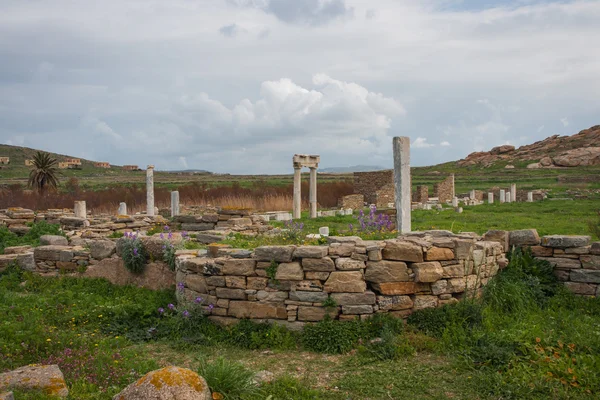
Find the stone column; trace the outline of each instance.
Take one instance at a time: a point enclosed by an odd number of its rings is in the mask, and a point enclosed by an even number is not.
[[[511,193],[510,192],[506,192],[505,195],[505,202],[510,203],[512,202],[511,195]]]
[[[512,183],[510,187],[511,199],[512,202],[517,202],[517,193],[516,184]]]
[[[172,191],[171,194],[171,217],[174,217],[180,214],[179,206],[179,192],[177,191]]]
[[[294,175],[293,198],[293,219],[297,219],[301,218],[301,167],[294,167]]]
[[[86,201],[75,201],[74,206],[74,211],[75,217],[80,218],[87,218],[86,203]]]
[[[451,185],[451,196],[454,197],[455,197],[455,178],[454,174],[452,174],[450,175]]]
[[[499,201],[500,203],[504,203],[505,201],[505,190],[500,189],[502,190],[500,190]]]
[[[533,192],[531,191],[530,190],[527,194],[527,202],[533,202]]]
[[[155,216],[154,201],[154,193],[153,174],[154,166],[150,164],[147,168],[146,178],[147,192],[147,216]]]
[[[410,137],[393,137],[394,172],[395,198],[397,232],[401,233],[411,232],[411,186],[410,163]]]
[[[118,215],[128,215],[127,212],[127,206],[125,202],[121,202],[119,205],[118,211]]]
[[[310,218],[317,218],[317,170],[315,167],[311,167],[310,170],[309,192],[310,210]]]
[[[494,193],[492,192],[488,192],[488,204],[493,204],[494,202]]]
[[[457,197],[453,197],[452,200],[452,206],[454,207],[458,207],[458,199]]]
[[[475,190],[471,190],[469,196],[471,200],[475,200],[476,199],[476,195]]]

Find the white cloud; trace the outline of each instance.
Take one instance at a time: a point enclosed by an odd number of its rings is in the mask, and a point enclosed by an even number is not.
[[[569,122],[567,118],[565,117],[563,118],[561,118],[560,121],[562,123],[563,127],[567,127],[569,124]]]
[[[441,143],[440,141],[440,146],[444,147],[448,147],[452,145],[447,141],[442,141]]]
[[[422,148],[428,148],[436,146],[427,142],[427,138],[419,137],[417,137],[413,142],[411,146],[411,147],[419,149]]]

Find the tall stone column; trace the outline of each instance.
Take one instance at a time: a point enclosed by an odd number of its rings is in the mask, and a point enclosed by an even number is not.
[[[510,192],[506,192],[505,195],[505,202],[507,203],[511,203],[512,201],[511,194]]]
[[[512,202],[517,202],[517,193],[516,184],[512,183],[510,187],[511,199]]]
[[[310,218],[317,218],[317,170],[314,166],[310,168],[309,191],[310,213]]]
[[[127,212],[127,206],[125,202],[120,202],[118,210],[118,215],[128,215]]]
[[[396,214],[397,232],[404,233],[411,231],[411,186],[410,163],[410,137],[393,137],[394,172],[395,198]]]
[[[147,170],[146,176],[147,194],[147,216],[155,216],[154,201],[154,184],[153,177],[154,165],[148,165]]]
[[[493,204],[494,202],[494,193],[492,192],[488,192],[488,204]]]
[[[471,200],[475,200],[476,198],[476,192],[475,190],[471,190],[470,193],[469,197],[470,197]]]
[[[175,217],[175,216],[179,215],[180,211],[179,206],[179,192],[177,191],[172,191],[171,194],[171,217]]]
[[[74,211],[75,217],[82,218],[87,218],[86,203],[86,201],[75,201],[74,206]]]
[[[499,201],[500,203],[504,203],[505,201],[505,190],[501,189],[500,192],[499,197]]]
[[[530,190],[527,194],[527,202],[533,202],[533,192],[531,191]]]
[[[293,198],[293,219],[297,219],[301,218],[301,168],[297,167],[294,167],[294,175]]]

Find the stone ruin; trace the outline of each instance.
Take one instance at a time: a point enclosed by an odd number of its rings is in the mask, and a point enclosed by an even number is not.
[[[297,219],[301,218],[301,169],[304,167],[308,167],[310,171],[309,180],[309,188],[310,218],[317,218],[317,168],[321,158],[317,155],[294,154],[293,159],[294,177],[293,188],[293,218]]]

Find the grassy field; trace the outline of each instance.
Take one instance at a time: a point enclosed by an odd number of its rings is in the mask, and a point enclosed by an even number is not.
[[[600,394],[600,299],[577,298],[561,289],[546,269],[511,261],[511,265],[489,284],[481,299],[467,299],[455,305],[422,311],[412,315],[405,327],[396,320],[382,318],[360,322],[324,321],[301,333],[293,333],[277,326],[244,322],[226,329],[215,326],[195,311],[188,317],[181,316],[181,309],[162,315],[156,310],[174,302],[174,290],[158,292],[130,287],[116,287],[102,280],[88,280],[68,277],[44,278],[12,269],[0,274],[0,372],[31,363],[56,363],[61,367],[70,390],[69,400],[108,399],[148,371],[167,365],[175,365],[202,371],[212,389],[224,394],[226,399],[306,400],[311,399],[596,399]],[[257,389],[248,382],[254,373],[262,370],[272,371],[276,380]],[[17,399],[50,400],[44,394],[16,390]]]
[[[498,203],[491,205],[485,204],[477,206],[463,207],[463,213],[458,213],[450,208],[446,208],[441,211],[433,210],[413,210],[412,215],[412,230],[430,230],[434,229],[449,230],[455,233],[466,232],[474,232],[481,234],[494,229],[502,230],[537,229],[540,235],[559,234],[584,235],[592,235],[595,240],[600,239],[596,233],[590,231],[589,223],[598,223],[600,216],[600,200],[575,200],[571,201],[551,200],[545,200],[540,202],[528,203]],[[331,235],[342,234],[350,234],[348,225],[358,226],[357,215],[347,216],[326,217],[315,219],[310,219],[307,214],[303,213],[303,219],[296,221],[303,224],[305,233],[317,233],[320,226],[329,226]],[[285,223],[273,223],[277,226],[284,227]]]

